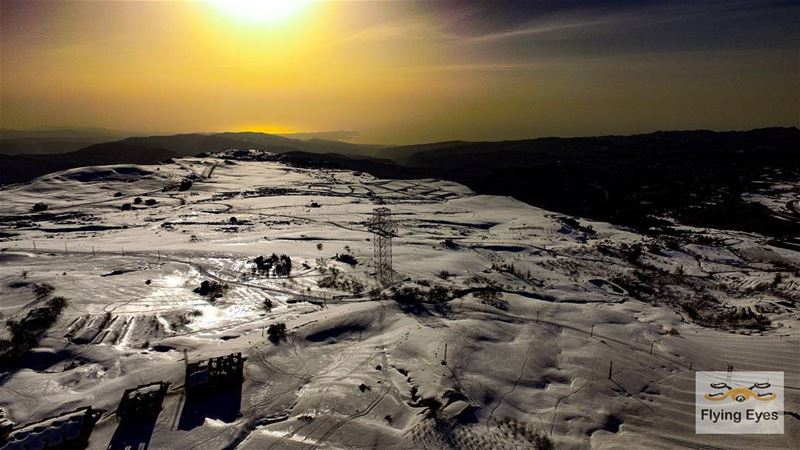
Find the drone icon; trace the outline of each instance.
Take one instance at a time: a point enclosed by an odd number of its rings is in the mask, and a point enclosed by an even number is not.
[[[703,396],[706,400],[719,401],[729,398],[738,403],[742,403],[752,398],[761,401],[769,401],[774,400],[778,397],[772,392],[764,393],[759,393],[753,389],[766,389],[772,386],[770,383],[756,383],[748,388],[742,387],[732,387],[726,383],[711,383],[710,386],[714,389],[727,389],[727,391],[711,393],[707,393]]]

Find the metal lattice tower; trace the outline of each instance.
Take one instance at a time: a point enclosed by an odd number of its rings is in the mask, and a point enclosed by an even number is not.
[[[373,215],[368,222],[368,226],[373,235],[374,261],[377,279],[381,284],[385,286],[391,282],[393,270],[392,267],[392,240],[397,230],[397,226],[391,217],[391,212],[389,208],[382,207],[374,209]]]

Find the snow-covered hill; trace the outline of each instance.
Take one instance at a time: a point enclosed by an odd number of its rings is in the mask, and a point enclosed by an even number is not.
[[[0,191],[0,312],[5,320],[19,320],[57,295],[69,303],[35,346],[0,368],[0,407],[15,424],[25,424],[84,405],[105,410],[91,435],[90,448],[116,448],[149,442],[150,448],[544,448],[549,440],[560,448],[732,448],[797,447],[800,428],[796,414],[785,416],[786,434],[767,437],[694,434],[694,370],[784,370],[788,412],[800,409],[799,331],[800,253],[771,246],[760,235],[686,228],[681,236],[644,236],[616,226],[558,215],[506,197],[477,195],[460,184],[439,180],[382,180],[363,173],[296,168],[260,160],[254,151],[245,158],[187,158],[156,166],[110,166],[70,169]],[[206,398],[187,397],[183,388],[185,363],[236,352],[246,357],[244,382]],[[131,433],[114,414],[124,389],[155,381],[171,382],[161,413],[149,429]],[[389,207],[399,228],[393,245],[394,282],[380,287],[373,278],[373,241],[367,223],[376,207]],[[274,277],[255,270],[254,257],[287,254],[293,263],[290,277]],[[274,343],[266,339],[266,327],[285,322],[287,337]],[[203,281],[224,284],[219,298],[195,292]],[[0,339],[10,340],[10,330],[2,329]]]

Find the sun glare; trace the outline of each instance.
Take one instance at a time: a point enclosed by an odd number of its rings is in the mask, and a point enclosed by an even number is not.
[[[275,24],[282,23],[296,16],[304,10],[311,2],[311,0],[212,0],[211,3],[220,11],[239,20],[254,22]]]

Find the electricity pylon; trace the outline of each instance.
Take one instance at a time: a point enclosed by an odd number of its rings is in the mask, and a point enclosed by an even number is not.
[[[373,235],[374,263],[376,272],[376,277],[380,284],[384,286],[388,285],[392,279],[393,270],[392,265],[392,239],[395,235],[397,228],[396,222],[391,219],[391,212],[389,208],[382,207],[374,209],[373,215],[368,222],[368,227]]]

